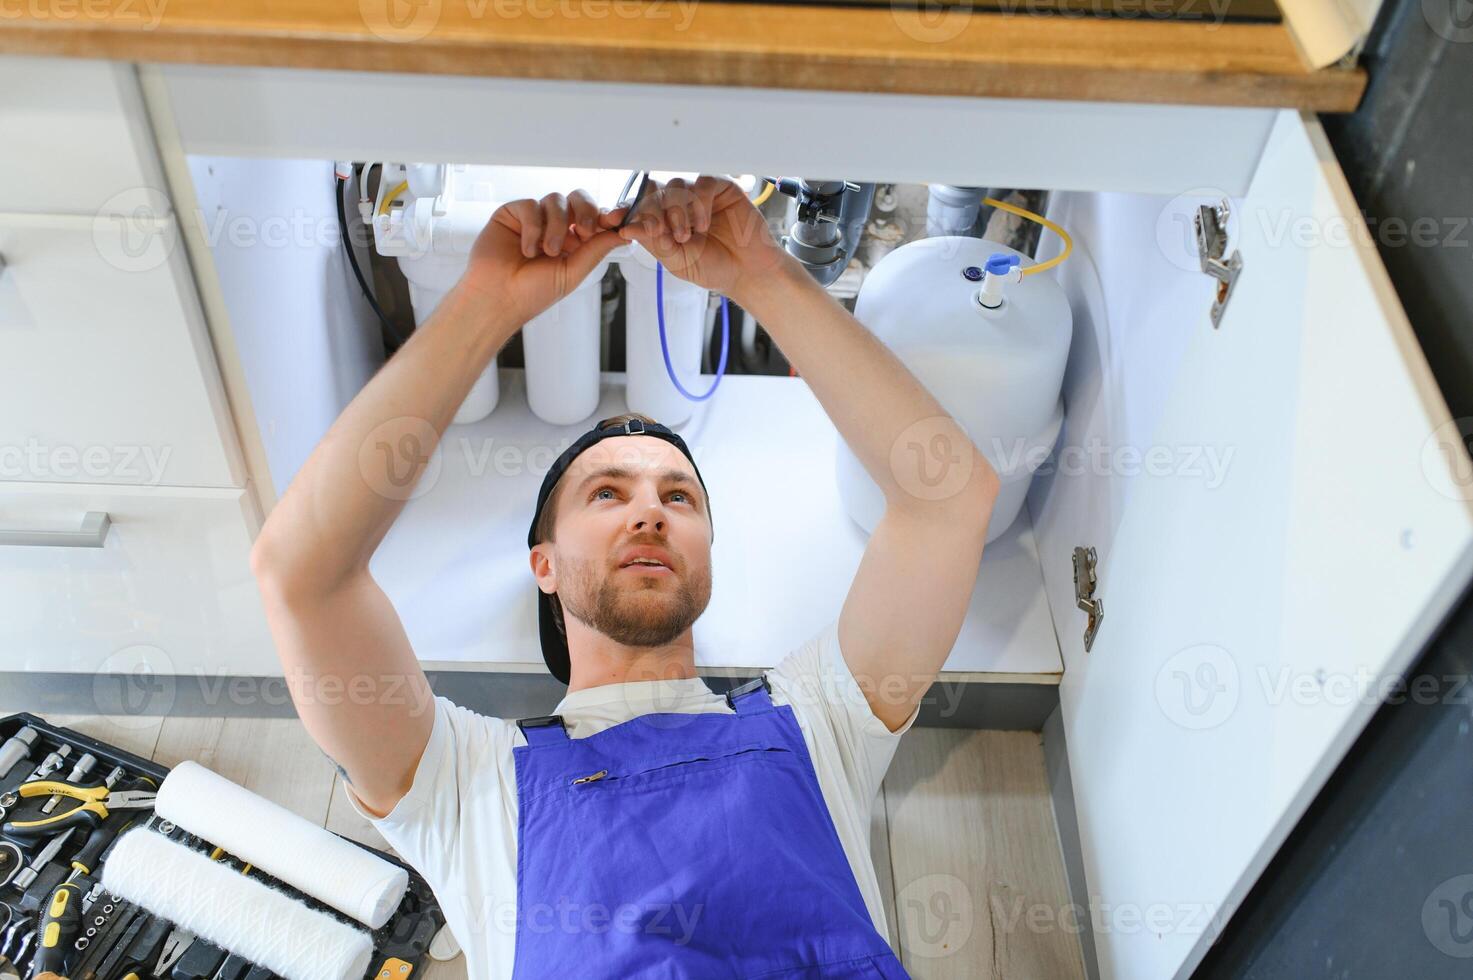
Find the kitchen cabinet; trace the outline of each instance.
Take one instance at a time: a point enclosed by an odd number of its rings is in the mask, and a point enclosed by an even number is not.
[[[135,69],[130,64],[0,57],[0,400],[0,670],[131,676],[180,674],[213,666],[249,674],[272,670],[275,661],[247,557],[262,516],[243,461],[187,257],[178,244],[178,219],[165,185]]]
[[[144,90],[172,200],[252,209],[251,161],[389,160],[843,175],[851,179],[1037,187],[1055,191],[1049,214],[1073,233],[1076,252],[1058,271],[1076,317],[1056,466],[1036,483],[1019,526],[989,548],[967,626],[943,677],[1058,684],[1102,977],[1186,977],[1376,708],[1380,681],[1403,672],[1473,571],[1473,508],[1456,475],[1467,457],[1314,115],[1271,105],[1192,106],[794,90],[776,104],[764,90],[240,67],[145,67]],[[828,617],[863,540],[833,512],[835,494],[787,506],[781,477],[723,496],[763,453],[807,483],[823,478],[825,423],[797,379],[731,378],[730,401],[702,409],[690,424],[709,439],[713,479],[719,605],[697,627],[697,647],[711,668],[762,668]],[[506,373],[502,405],[485,421],[448,432],[433,485],[413,498],[373,561],[423,658],[440,665],[537,670],[532,585],[520,539],[537,447],[551,452],[583,427],[545,432],[519,414],[517,377]],[[303,312],[261,280],[248,309],[229,297],[269,255],[219,255],[197,223],[181,227],[241,446],[248,483],[266,511],[290,474],[272,470],[276,446],[330,422],[330,406],[292,414],[288,392],[261,382],[273,365],[340,390],[343,376],[325,344],[310,359],[262,324]],[[1223,259],[1242,262],[1218,316],[1219,281],[1204,273],[1191,227],[1199,207],[1229,201]],[[265,670],[258,652],[218,647],[175,654],[180,670]],[[813,557],[770,569],[763,538],[778,529],[789,553]],[[508,445],[522,471],[500,474],[494,451]],[[212,183],[205,159],[228,161],[232,182]],[[619,376],[605,375],[605,406],[618,407]],[[308,335],[326,329],[319,316],[299,320]]]

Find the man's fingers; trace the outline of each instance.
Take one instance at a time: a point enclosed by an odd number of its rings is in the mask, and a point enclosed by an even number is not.
[[[509,203],[508,208],[520,224],[520,242],[522,255],[527,258],[535,257],[538,252],[543,230],[542,210],[534,200],[524,199]]]
[[[599,210],[597,204],[588,192],[580,188],[573,191],[568,197],[568,204],[570,212],[570,221],[579,239],[584,240],[591,238],[597,229]]]
[[[605,258],[612,249],[624,244],[624,239],[617,233],[611,230],[604,230],[597,233],[570,255],[566,257],[568,281],[574,288],[588,277],[601,260]]]
[[[690,185],[682,178],[677,177],[670,180],[664,188],[661,204],[666,224],[675,240],[682,242],[689,238],[691,221],[689,210],[694,199]]]
[[[556,256],[560,254],[569,226],[569,213],[567,199],[560,193],[547,194],[542,200],[545,226],[544,225],[542,245],[544,253],[550,256]]]
[[[616,229],[627,210],[627,206],[620,206],[612,209],[600,212],[597,221],[598,228],[603,229]]]

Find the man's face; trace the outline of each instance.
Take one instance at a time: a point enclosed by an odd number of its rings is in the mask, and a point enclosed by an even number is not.
[[[674,445],[649,435],[608,438],[581,453],[559,481],[554,540],[537,546],[549,556],[548,568],[538,574],[539,588],[557,593],[566,618],[572,616],[621,644],[641,647],[665,645],[685,633],[705,609],[711,596],[710,527],[705,496],[688,460]]]

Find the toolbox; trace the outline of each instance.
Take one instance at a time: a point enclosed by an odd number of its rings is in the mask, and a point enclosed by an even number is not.
[[[0,980],[31,976],[34,968],[44,967],[73,980],[270,980],[276,974],[174,928],[173,924],[104,892],[100,880],[110,846],[124,830],[144,826],[216,858],[220,853],[214,845],[154,816],[151,799],[170,769],[81,733],[53,725],[29,712],[0,717]],[[382,927],[372,931],[374,952],[366,978],[407,980],[423,965],[431,942],[444,924],[444,916],[429,886],[417,872],[392,855],[349,841],[408,872],[409,886],[397,909]],[[22,793],[22,784],[41,780],[67,782],[80,789],[106,787],[107,808],[49,793]],[[250,875],[308,906],[361,929],[361,924],[287,884],[247,865]]]

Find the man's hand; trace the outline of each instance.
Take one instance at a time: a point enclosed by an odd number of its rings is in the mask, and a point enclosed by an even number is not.
[[[677,177],[662,185],[640,202],[629,225],[619,232],[624,240],[638,242],[674,275],[742,302],[742,297],[789,258],[768,230],[761,214],[738,185],[726,178],[704,175],[691,183]],[[627,209],[620,207],[607,214],[601,223],[605,227],[617,224]]]
[[[537,201],[529,198],[512,201],[497,209],[474,243],[463,283],[476,291],[493,297],[519,325],[533,318],[575,289],[622,239],[611,230],[612,224],[586,191],[578,189],[565,196],[554,192]]]

